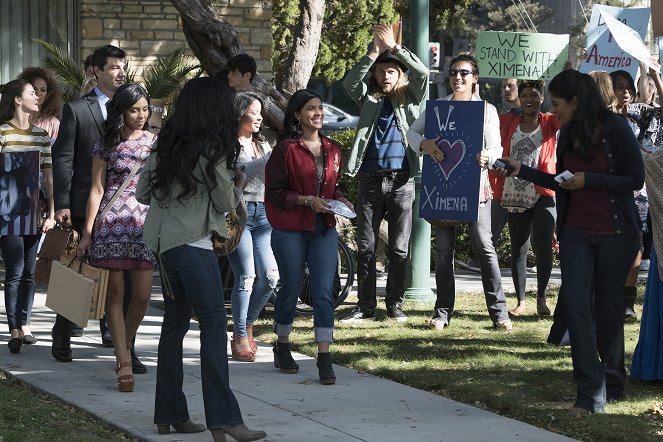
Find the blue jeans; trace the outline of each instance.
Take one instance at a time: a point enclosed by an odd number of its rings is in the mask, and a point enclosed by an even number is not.
[[[253,325],[277,284],[279,279],[277,264],[271,248],[271,239],[272,229],[267,219],[263,202],[246,202],[248,220],[237,249],[227,256],[234,275],[234,284],[232,294],[232,311],[234,326],[234,336],[241,337],[247,337],[246,325]]]
[[[199,322],[201,346],[200,351],[202,388],[206,420],[208,430],[243,423],[238,403],[230,388],[227,355],[227,319],[224,305],[222,280],[215,255],[212,251],[185,245],[169,250],[160,255],[163,286],[169,288],[168,293],[164,293],[165,309],[158,349],[158,358],[154,424],[175,424],[187,421],[189,417],[186,398],[182,390],[183,376],[183,339],[189,329],[192,311],[196,313]]]
[[[410,177],[408,172],[395,173],[383,175],[359,171],[357,175],[358,180],[357,219],[356,239],[358,248],[357,257],[358,305],[363,312],[372,313],[377,305],[376,280],[376,246],[381,222],[386,214],[388,225],[388,273],[385,302],[387,307],[402,305],[404,296],[409,245],[412,225],[412,212],[415,195],[414,179]]]
[[[35,289],[34,276],[37,251],[40,235],[27,235],[23,236],[0,236],[0,247],[5,265],[5,303],[9,330],[20,329],[24,325],[29,325],[34,298]]]
[[[491,239],[491,205],[489,200],[485,205],[479,207],[478,222],[468,222],[471,242],[475,253],[479,258],[483,288],[490,318],[495,323],[509,319],[505,297],[501,282],[501,276],[496,252]],[[433,318],[449,323],[454,309],[455,298],[454,250],[456,238],[456,228],[452,227],[436,227],[436,275],[437,297],[434,309]]]
[[[577,388],[576,406],[595,412],[602,411],[607,399],[621,397],[625,380],[624,353],[624,329],[623,288],[631,266],[639,248],[638,235],[627,241],[619,240],[616,235],[592,235],[565,226],[560,235],[560,262],[563,278],[560,296],[568,324],[574,377]]]
[[[325,228],[323,215],[318,215],[314,232],[280,230],[275,228],[272,233],[272,247],[278,265],[281,282],[281,286],[276,299],[274,322],[274,331],[279,336],[288,336],[291,332],[298,299],[304,277],[305,265],[308,266],[311,288],[311,294],[314,316],[314,333],[316,342],[333,342],[334,311],[333,300],[333,284],[338,262],[338,238],[335,228]]]

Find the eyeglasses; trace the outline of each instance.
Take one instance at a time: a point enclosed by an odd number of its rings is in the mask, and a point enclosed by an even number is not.
[[[450,69],[448,73],[450,77],[455,77],[460,74],[461,77],[464,78],[468,75],[473,74],[473,72],[469,70],[463,69],[457,70],[459,69]]]

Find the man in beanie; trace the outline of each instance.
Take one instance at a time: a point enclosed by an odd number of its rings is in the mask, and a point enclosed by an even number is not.
[[[385,25],[375,25],[373,46],[348,73],[344,81],[344,85],[349,94],[362,108],[355,138],[343,172],[358,178],[357,216],[358,278],[358,305],[352,315],[341,322],[357,322],[374,320],[377,303],[376,292],[376,271],[375,254],[380,224],[386,213],[388,224],[388,254],[389,266],[385,300],[388,316],[398,321],[408,321],[402,309],[405,286],[408,249],[412,223],[412,208],[415,197],[414,175],[420,170],[420,162],[416,153],[407,146],[406,132],[419,115],[419,107],[425,96],[428,79],[428,69],[413,53],[395,42],[392,27]]]

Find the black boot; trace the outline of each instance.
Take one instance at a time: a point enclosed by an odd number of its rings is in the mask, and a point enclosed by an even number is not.
[[[319,372],[319,376],[321,384],[326,385],[331,385],[335,384],[336,377],[333,369],[331,355],[328,351],[325,353],[318,353],[316,365],[317,365]]]
[[[634,307],[637,295],[637,290],[635,286],[625,286],[623,289],[624,320],[626,322],[635,322],[638,320],[637,315],[635,312]]]
[[[52,330],[52,356],[57,360],[61,362],[72,362],[72,354],[70,342],[70,336],[72,327],[72,323],[65,318],[59,315],[57,315],[55,323]]]
[[[274,367],[279,368],[282,373],[295,374],[298,372],[299,366],[292,357],[289,343],[281,343],[277,342],[273,348],[274,356]]]

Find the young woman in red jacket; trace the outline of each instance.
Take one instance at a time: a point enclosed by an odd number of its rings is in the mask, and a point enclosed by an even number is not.
[[[310,90],[298,90],[291,98],[286,109],[283,129],[265,169],[265,206],[268,220],[273,227],[271,243],[278,266],[281,284],[275,307],[274,330],[278,337],[274,350],[274,365],[285,373],[297,373],[299,367],[292,357],[289,342],[298,297],[304,277],[305,264],[309,268],[314,315],[314,333],[318,348],[318,367],[321,384],[335,384],[335,378],[329,348],[333,337],[334,309],[332,297],[333,281],[337,265],[337,235],[334,215],[328,204],[328,200],[339,200],[352,210],[354,206],[338,191],[337,184],[340,178],[341,152],[337,145],[319,133],[323,123],[323,108],[320,96]]]
[[[508,221],[511,238],[511,262],[512,276],[518,300],[518,306],[510,311],[511,315],[518,316],[525,313],[526,260],[530,238],[536,258],[537,280],[537,314],[549,316],[550,312],[546,302],[546,291],[552,268],[552,239],[556,221],[555,192],[517,177],[498,177],[494,187],[494,198],[500,201],[502,206],[508,213]],[[524,164],[547,173],[555,173],[555,158],[556,135],[561,125],[556,115],[540,113],[543,96],[544,85],[543,81],[518,81],[518,91],[523,113],[519,116],[507,114],[500,117],[500,129],[504,156],[513,158]]]

